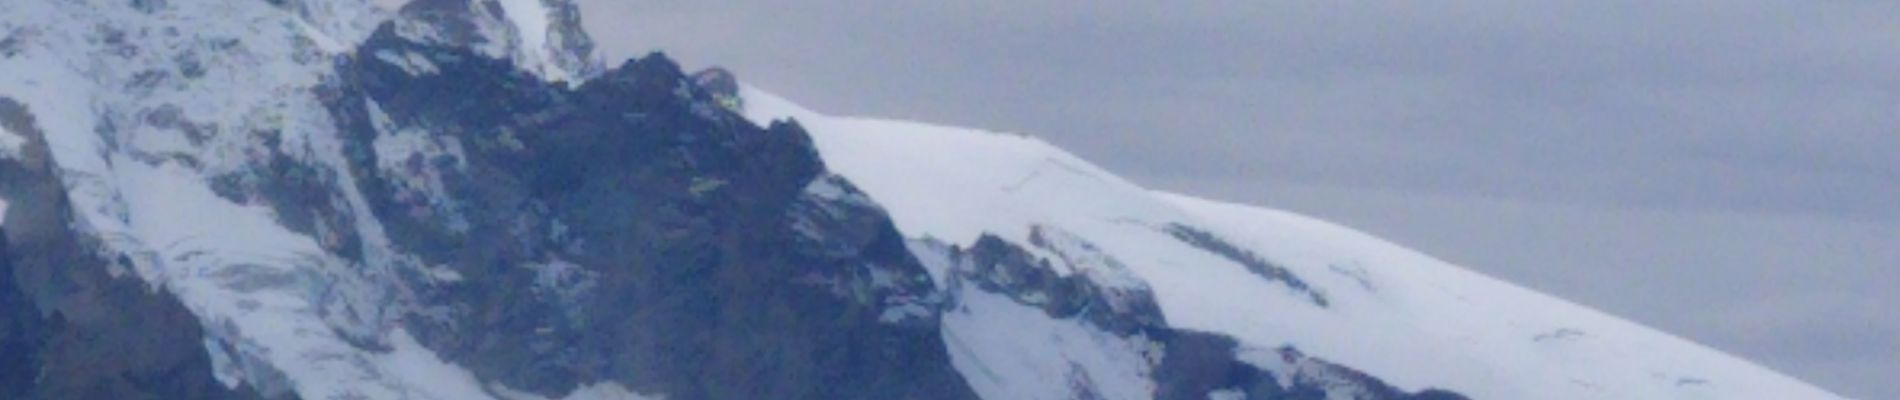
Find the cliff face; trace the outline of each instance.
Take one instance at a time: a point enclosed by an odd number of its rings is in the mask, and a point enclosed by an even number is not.
[[[631,61],[572,89],[524,74],[510,63],[480,57],[461,48],[413,42],[386,30],[372,37],[345,63],[326,100],[343,133],[354,179],[392,242],[425,265],[449,265],[454,278],[419,296],[419,309],[432,311],[403,320],[426,346],[475,372],[476,378],[554,397],[596,382],[611,381],[672,398],[972,398],[946,360],[928,278],[886,217],[845,181],[827,174],[807,134],[791,123],[760,128],[721,107],[661,55]]]
[[[67,93],[98,105],[96,135],[63,131],[55,146],[97,146],[76,152],[55,153],[34,118],[55,113],[56,98],[0,103],[8,137],[26,140],[0,159],[0,197],[8,201],[0,344],[10,350],[0,388],[7,398],[193,398],[331,396],[438,398],[457,392],[501,397],[658,392],[673,398],[972,398],[944,354],[930,282],[880,209],[824,168],[805,133],[790,123],[760,128],[720,107],[667,60],[656,55],[609,71],[588,68],[587,42],[565,23],[534,47],[523,42],[520,21],[498,2],[420,2],[345,54],[325,55],[354,25],[320,22],[346,13],[314,3],[274,3],[294,25],[338,29],[290,36],[290,59],[257,59],[275,53],[268,28],[255,37],[223,39],[156,64],[171,72],[146,73],[135,65],[104,70],[40,71],[131,85],[131,94]],[[171,33],[142,36],[114,33],[112,37],[26,42],[9,35],[9,61],[78,56],[76,48],[116,46],[134,62],[170,49]],[[100,15],[75,18],[79,24],[125,21],[165,26],[207,9],[199,3],[34,5],[51,16],[97,6]],[[198,101],[243,87],[211,82],[255,65],[211,61],[246,58],[280,70],[251,88],[269,88],[294,100],[252,104],[249,114]],[[474,387],[440,382],[390,359],[420,351],[471,371]],[[303,365],[337,361],[370,375],[368,381],[324,381]],[[56,29],[28,21],[6,20],[10,33]],[[552,80],[554,73],[597,77],[582,86]],[[523,56],[562,61],[523,70]],[[194,115],[194,111],[243,116],[234,122]],[[287,314],[270,311],[286,299],[302,305]],[[551,18],[573,18],[571,6],[550,8]],[[295,239],[238,243],[233,238],[258,236]],[[156,184],[142,196],[130,182]]]

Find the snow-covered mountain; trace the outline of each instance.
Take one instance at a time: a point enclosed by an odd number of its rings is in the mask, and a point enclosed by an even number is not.
[[[609,68],[596,55],[568,0],[419,0],[388,13],[363,0],[0,0],[0,299],[0,398],[15,399],[662,399],[797,398],[934,399],[1825,399],[1837,396],[1709,348],[1474,273],[1345,228],[1292,214],[1147,190],[1034,138],[923,124],[820,114],[743,83],[723,69],[689,75],[658,53]]]

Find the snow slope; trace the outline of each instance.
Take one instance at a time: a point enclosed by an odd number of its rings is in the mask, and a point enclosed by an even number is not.
[[[550,26],[549,15],[550,11],[538,0],[502,0],[498,3],[503,7],[505,16],[513,26],[518,35],[521,50],[528,56],[526,69],[542,72],[547,80],[568,81],[576,79],[576,73],[564,69],[550,57],[547,45]]]
[[[828,165],[884,205],[904,234],[967,247],[985,232],[1022,245],[1037,226],[1057,227],[1090,241],[1108,256],[1119,260],[1151,287],[1167,320],[1173,327],[1231,335],[1243,344],[1242,359],[1264,359],[1265,350],[1285,346],[1372,374],[1405,391],[1444,388],[1480,399],[1824,399],[1838,396],[1756,365],[1685,340],[1479,274],[1345,228],[1282,211],[1229,204],[1146,190],[1042,141],[1028,137],[891,120],[827,116],[755,88],[744,87],[744,115],[759,124],[790,117],[809,130]],[[1190,228],[1284,268],[1294,279],[1272,279],[1250,271],[1243,259],[1223,255],[1170,234],[1171,228]],[[1012,353],[974,351],[959,359],[959,369],[983,393],[985,372],[967,367]],[[1077,337],[1070,326],[1017,322],[1020,337]],[[946,340],[953,347],[985,337],[958,331],[958,313],[946,314]],[[977,299],[973,307],[996,309],[995,315],[1013,315],[995,301]],[[1015,387],[1011,393],[1038,393],[1035,388]],[[1042,385],[1063,385],[1062,379],[1044,379]]]
[[[220,382],[234,388],[241,382],[269,396],[292,392],[303,398],[480,399],[508,390],[478,381],[463,367],[443,362],[395,324],[413,305],[397,271],[422,266],[391,248],[347,173],[337,130],[314,88],[333,73],[332,57],[351,50],[388,17],[364,0],[245,2],[184,1],[8,0],[0,13],[0,39],[6,46],[0,65],[0,96],[22,102],[38,124],[75,210],[75,230],[100,240],[102,258],[130,264],[113,266],[113,273],[129,273],[176,296],[206,327],[205,347]],[[271,147],[287,149],[288,156],[323,169],[340,179],[338,205],[356,218],[357,235],[365,239],[368,262],[352,262],[325,248],[317,238],[285,228],[259,198],[227,199],[212,190],[214,177],[241,175],[266,161]],[[574,400],[635,398],[614,384],[604,383],[573,394]],[[0,157],[15,157],[23,137],[0,128]]]
[[[101,239],[106,258],[128,260],[118,267],[176,295],[207,326],[206,346],[220,380],[230,386],[243,381],[269,395],[291,390],[307,398],[456,398],[479,387],[421,378],[456,374],[453,366],[403,361],[434,357],[418,346],[397,346],[380,355],[357,348],[348,334],[385,334],[394,341],[407,335],[386,331],[397,296],[375,276],[388,270],[355,267],[323,250],[313,238],[284,229],[265,206],[235,203],[212,192],[208,177],[244,170],[258,155],[260,143],[253,135],[216,133],[274,131],[314,160],[340,160],[329,118],[310,90],[329,68],[324,41],[359,41],[379,18],[366,3],[285,4],[295,13],[263,3],[176,2],[149,12],[97,1],[15,1],[0,16],[0,32],[30,32],[13,56],[0,61],[0,95],[22,101],[39,123],[75,208],[77,229]],[[106,41],[90,34],[95,30],[112,32]]]

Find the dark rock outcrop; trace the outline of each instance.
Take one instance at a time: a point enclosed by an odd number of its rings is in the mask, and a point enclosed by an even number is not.
[[[457,48],[408,41],[385,27],[343,64],[325,99],[342,130],[353,177],[398,250],[453,270],[459,278],[421,294],[427,308],[447,311],[446,317],[412,317],[406,325],[427,346],[489,381],[548,396],[561,396],[582,385],[606,381],[673,399],[789,398],[832,399],[966,399],[975,397],[951,367],[928,301],[931,283],[885,215],[839,178],[827,176],[808,135],[793,122],[759,128],[718,105],[671,62],[658,54],[624,64],[573,89],[544,82],[508,64]],[[393,151],[377,143],[401,132],[448,151]],[[388,62],[378,52],[431,63],[429,74]]]
[[[1019,303],[1041,309],[1049,317],[1058,319],[1079,318],[1104,331],[1123,336],[1148,334],[1167,325],[1151,293],[1145,288],[1119,288],[1103,285],[1087,271],[1066,275],[1057,274],[1053,263],[1067,261],[1042,258],[1015,244],[992,235],[983,235],[969,249],[953,251],[952,258],[969,269],[957,274],[964,282],[977,285],[981,290],[1005,295]],[[1042,238],[1047,228],[1038,227],[1032,237],[1032,242],[1047,248]]]

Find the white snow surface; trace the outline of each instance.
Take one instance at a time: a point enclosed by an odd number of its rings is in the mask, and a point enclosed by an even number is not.
[[[550,58],[550,52],[547,45],[550,26],[549,16],[550,10],[539,0],[499,0],[505,16],[514,27],[520,41],[521,50],[527,54],[530,60],[538,65],[530,69],[541,69],[546,75],[546,79],[565,81],[572,78],[572,74]]]
[[[828,116],[749,85],[742,89],[746,118],[762,125],[781,119],[794,119],[809,131],[827,165],[882,204],[903,234],[967,247],[985,232],[1031,249],[1027,237],[1034,226],[1058,227],[1120,262],[1151,287],[1169,323],[1174,327],[1231,335],[1249,349],[1292,347],[1308,355],[1363,371],[1409,392],[1440,387],[1481,399],[1827,399],[1839,396],[1721,352],[1584,307],[1500,281],[1349,229],[1283,211],[1216,202],[1144,189],[1040,140],[1031,137],[883,119]],[[1037,387],[992,373],[999,368],[1031,368],[1020,354],[1059,356],[1079,364],[1117,362],[1070,352],[1059,345],[1028,346],[1043,337],[1083,337],[1068,327],[1008,308],[1008,302],[965,292],[966,305],[945,315],[945,339],[960,372],[988,398],[1049,398],[1061,388]],[[1184,243],[1161,230],[1173,223],[1196,227],[1281,266],[1330,298],[1326,307],[1308,301],[1283,283],[1256,276],[1238,263]],[[984,323],[961,313],[981,308],[988,319],[1015,315],[1012,340],[993,340],[960,328]],[[1041,375],[1043,385],[1064,385],[1067,381]]]
[[[1071,389],[1087,386],[1104,400],[1134,400],[1150,398],[1156,387],[1149,378],[1149,354],[1160,354],[1151,342],[1125,339],[1093,328],[1080,321],[1050,318],[1039,309],[1019,304],[1005,296],[964,287],[957,293],[959,306],[943,314],[943,336],[955,367],[962,373],[981,398],[988,399],[1073,399]]]
[[[26,143],[25,137],[14,133],[0,125],[0,159],[6,159],[11,158],[16,159],[22,157],[23,148]]]
[[[1097,329],[1080,320],[1051,318],[1040,309],[1017,303],[1005,295],[979,290],[973,285],[951,284],[957,266],[951,265],[947,249],[930,242],[912,241],[910,248],[942,289],[953,293],[958,306],[943,313],[942,336],[954,367],[962,373],[975,392],[983,399],[1050,399],[1095,398],[1107,400],[1133,400],[1150,398],[1156,388],[1149,376],[1153,362],[1162,354],[1159,345],[1142,337],[1124,338]],[[1087,388],[1094,396],[1076,396],[1078,388]]]
[[[589,68],[598,68],[598,55],[593,53],[571,54],[559,44],[568,38],[556,30],[555,9],[547,2],[564,0],[468,0],[462,4],[468,14],[468,21],[477,39],[472,43],[457,43],[429,24],[405,18],[397,18],[396,32],[405,38],[419,42],[466,46],[471,50],[488,57],[512,61],[516,66],[549,82],[564,82],[572,88],[589,78]]]

